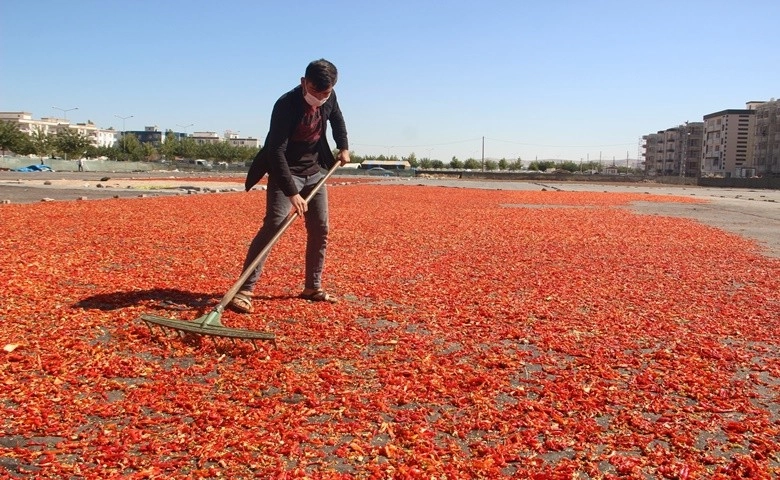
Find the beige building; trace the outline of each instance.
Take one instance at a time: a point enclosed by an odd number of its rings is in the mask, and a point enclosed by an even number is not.
[[[224,137],[226,142],[230,145],[236,147],[242,147],[259,148],[259,140],[252,137],[248,137],[244,138],[239,136],[237,132],[234,132],[227,130]]]
[[[780,174],[780,122],[778,122],[778,108],[780,101],[772,99],[767,102],[747,102],[747,109],[755,111],[754,127],[749,145],[749,153],[756,175],[775,174]]]
[[[701,176],[738,177],[744,177],[751,176],[755,173],[752,169],[752,163],[749,153],[750,136],[754,125],[755,111],[731,109],[713,113],[704,116],[704,139],[702,156],[701,171]]]
[[[112,129],[101,129],[91,122],[71,124],[67,119],[63,119],[52,117],[44,117],[40,119],[33,119],[32,114],[27,112],[0,112],[0,121],[5,121],[17,124],[20,131],[30,136],[36,135],[39,132],[46,136],[50,135],[54,135],[66,129],[76,130],[80,134],[90,139],[93,146],[100,147],[109,147],[114,145],[118,138],[118,132]]]
[[[194,132],[191,137],[197,144],[215,144],[220,142],[223,140],[214,132]]]

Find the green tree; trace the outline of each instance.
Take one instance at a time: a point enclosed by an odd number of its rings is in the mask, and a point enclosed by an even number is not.
[[[411,168],[417,168],[419,164],[419,163],[414,152],[413,152],[407,157],[402,159],[410,163]]]
[[[142,161],[146,152],[143,146],[136,136],[132,134],[123,134],[117,145],[118,151],[117,160],[126,161]]]
[[[485,170],[488,171],[494,171],[498,169],[498,164],[499,163],[494,160],[486,160],[485,163]]]
[[[541,171],[543,172],[549,169],[555,168],[555,162],[548,160],[538,161],[540,160],[535,160],[530,163],[528,169],[534,171]]]
[[[433,169],[442,169],[444,168],[444,164],[442,160],[434,159],[435,160],[431,160],[431,165],[429,166]],[[453,159],[457,160],[454,156]]]
[[[32,130],[32,134],[30,138],[32,151],[31,153],[35,153],[41,160],[45,157],[51,156],[54,152],[55,148],[54,141],[54,137],[47,135],[42,127],[37,127]]]
[[[481,166],[481,162],[473,158],[468,158],[463,164],[463,168],[471,170],[481,170],[482,164]]]
[[[183,138],[185,139],[180,139],[177,154],[179,156],[182,158],[192,159],[193,158],[197,158],[199,152],[197,143],[194,139],[190,137]]]
[[[142,156],[141,161],[151,161],[156,160],[159,155],[155,146],[149,143],[142,143]]]
[[[83,156],[91,142],[89,138],[76,130],[69,128],[64,128],[56,134],[53,141],[56,150],[64,154],[66,161],[68,156],[75,157],[79,157]]]
[[[0,121],[0,150],[4,156],[7,149],[15,152],[21,146],[24,139],[24,133],[20,131],[17,124],[5,121]]]
[[[168,130],[165,136],[165,140],[160,148],[160,153],[165,159],[172,160],[175,158],[178,145],[178,141],[177,141],[173,132]]]
[[[498,161],[498,168],[501,170],[507,170],[509,166],[509,162],[505,159],[507,158],[503,158]]]
[[[453,156],[452,159],[449,164],[449,168],[454,169],[463,169],[465,164],[461,161],[456,158],[458,157]]]
[[[520,156],[517,159],[508,165],[509,170],[514,171],[518,171],[523,169],[523,162]]]
[[[557,163],[556,168],[562,170],[572,173],[579,170],[579,165],[572,161],[564,161],[564,162]]]

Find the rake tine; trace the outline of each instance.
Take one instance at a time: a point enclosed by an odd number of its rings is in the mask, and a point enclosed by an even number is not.
[[[255,352],[256,350],[257,352],[258,348],[256,342],[256,340],[252,339],[250,341],[252,344]]]

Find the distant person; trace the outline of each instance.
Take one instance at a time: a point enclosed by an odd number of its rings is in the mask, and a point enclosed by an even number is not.
[[[336,302],[338,298],[322,289],[322,277],[329,230],[327,189],[323,186],[307,205],[304,199],[323,176],[322,168],[331,169],[338,161],[342,166],[350,161],[346,127],[334,90],[338,75],[336,67],[329,61],[321,59],[309,63],[299,85],[281,96],[276,102],[272,111],[269,130],[264,146],[255,159],[247,176],[246,189],[251,189],[267,171],[269,176],[266,194],[266,211],[262,226],[250,244],[244,264],[244,272],[277,232],[293,209],[304,218],[307,235],[305,259],[305,285],[299,297],[311,301]],[[252,312],[252,293],[266,261],[266,256],[252,273],[231,302],[232,308],[245,313]],[[326,140],[328,121],[339,153],[335,158]]]
[[[78,161],[78,170],[79,172],[83,172],[84,170],[84,163],[83,158],[79,158]]]

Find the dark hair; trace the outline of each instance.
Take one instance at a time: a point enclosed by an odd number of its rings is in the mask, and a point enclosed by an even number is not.
[[[319,91],[323,91],[333,87],[337,83],[338,72],[336,67],[330,62],[324,59],[321,59],[310,62],[308,65],[305,72],[305,78]]]

